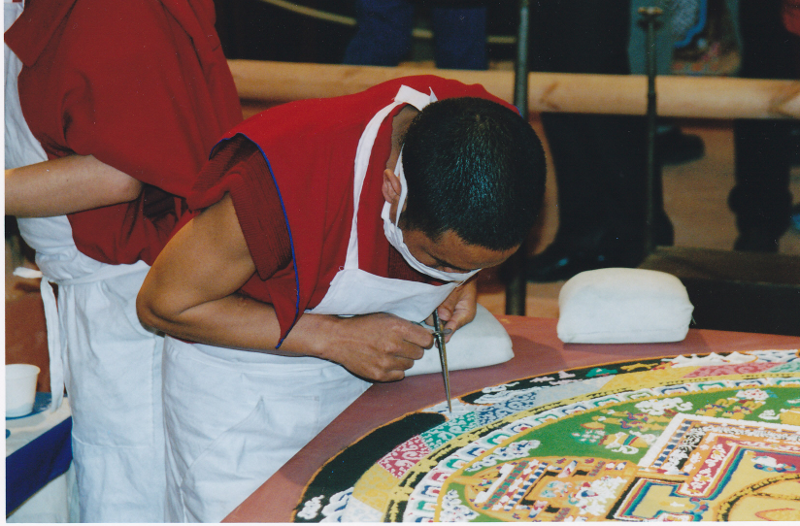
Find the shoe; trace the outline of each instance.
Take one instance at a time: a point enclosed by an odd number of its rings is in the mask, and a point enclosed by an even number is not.
[[[526,277],[528,282],[550,282],[566,280],[581,272],[585,271],[611,267],[636,267],[643,261],[644,255],[640,248],[636,251],[615,249],[600,246],[590,249],[567,248],[563,243],[554,242],[541,253],[526,262]]]
[[[656,157],[662,165],[671,165],[680,164],[693,161],[700,159],[704,156],[704,143],[701,137],[694,135],[685,134],[676,126],[670,126],[663,131],[657,131],[655,139],[655,147]]]
[[[779,236],[777,236],[771,231],[756,227],[752,227],[741,231],[734,244],[734,251],[769,253],[777,253],[779,246]]]

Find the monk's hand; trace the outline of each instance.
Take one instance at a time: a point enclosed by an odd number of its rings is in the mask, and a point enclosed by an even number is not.
[[[420,325],[387,313],[378,313],[367,315],[337,319],[325,358],[339,363],[355,375],[368,380],[382,382],[396,381],[404,378],[406,370],[412,367],[415,360],[422,358],[425,349],[433,347],[433,337],[430,331]]]
[[[477,287],[476,280],[473,278],[456,288],[437,309],[438,314],[443,325],[442,330],[450,329],[450,331],[445,337],[445,341],[448,342],[456,330],[470,322],[475,318],[477,305]],[[433,323],[431,318],[426,322],[430,325]]]

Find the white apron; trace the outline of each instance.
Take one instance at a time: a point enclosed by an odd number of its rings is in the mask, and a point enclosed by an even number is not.
[[[226,516],[369,387],[370,383],[355,377],[340,365],[312,357],[295,358],[182,342],[167,336],[164,359],[164,398],[167,435],[168,487],[168,521],[218,522]],[[354,212],[345,266],[337,273],[321,303],[309,312],[336,315],[352,315],[387,312],[415,321],[426,319],[457,285],[437,286],[375,276],[358,268],[358,245],[356,221],[361,189],[379,127],[392,109],[407,102],[420,109],[431,101],[432,97],[403,86],[393,103],[377,113],[366,127],[359,142],[355,160]]]
[[[77,478],[81,522],[161,522],[164,516],[165,472],[161,385],[161,365],[163,339],[145,330],[139,322],[135,309],[136,296],[149,267],[143,261],[133,265],[105,265],[79,252],[73,240],[71,227],[66,215],[47,218],[18,219],[22,237],[36,252],[36,262],[43,274],[41,285],[47,328],[53,411],[60,406],[65,384],[69,395],[73,418],[73,455]],[[5,52],[5,139],[6,169],[46,161],[46,154],[29,129],[20,109],[17,80],[22,64],[6,45]],[[58,308],[53,292],[52,283],[58,284]],[[10,24],[6,3],[6,29]]]

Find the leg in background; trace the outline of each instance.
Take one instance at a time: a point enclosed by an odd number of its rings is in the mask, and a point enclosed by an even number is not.
[[[356,5],[357,10],[358,30],[356,34],[347,46],[343,63],[355,65],[395,66],[409,54],[411,49],[411,34],[413,26],[414,6],[407,0],[357,0]]]
[[[437,68],[452,69],[486,70],[488,66],[487,48],[486,44],[487,10],[484,4],[480,6],[459,8],[437,6],[431,7],[431,18],[434,35],[435,54]]]
[[[778,252],[778,240],[789,227],[792,203],[792,196],[789,190],[789,180],[793,151],[798,146],[792,138],[791,122],[778,120],[753,120],[739,119],[734,122],[735,170],[736,184],[729,196],[729,206],[736,215],[736,223],[739,234],[733,249],[743,251]],[[781,0],[740,0],[738,17],[742,44],[742,51],[740,76],[746,78],[770,78],[799,79],[796,59],[800,38],[786,30],[781,21]]]

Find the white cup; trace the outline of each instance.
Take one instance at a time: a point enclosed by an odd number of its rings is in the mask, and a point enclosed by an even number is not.
[[[6,396],[6,417],[17,417],[26,415],[32,412],[35,400],[37,379],[40,370],[36,365],[22,364],[11,364],[5,366]]]

